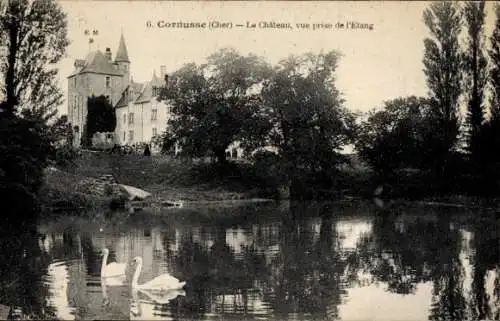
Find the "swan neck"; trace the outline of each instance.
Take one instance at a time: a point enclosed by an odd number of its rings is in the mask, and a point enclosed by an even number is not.
[[[141,272],[142,266],[142,262],[138,262],[137,267],[134,273],[132,280],[132,288],[137,288],[138,286],[138,279]]]
[[[109,297],[107,295],[107,289],[105,280],[101,278],[101,285],[103,298],[107,299],[105,298]]]
[[[105,254],[104,252],[102,262],[101,272],[102,274],[102,270],[103,272],[105,268],[107,263],[108,254],[106,252]]]

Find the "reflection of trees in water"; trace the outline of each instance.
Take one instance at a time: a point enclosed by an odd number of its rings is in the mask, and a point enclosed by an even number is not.
[[[495,269],[499,262],[498,243],[498,227],[490,221],[476,222],[472,223],[473,235],[473,243],[471,249],[462,248],[461,230],[452,226],[451,214],[443,210],[436,213],[437,220],[431,220],[421,217],[410,219],[385,211],[379,211],[373,222],[372,232],[360,240],[356,252],[348,256],[350,281],[355,282],[359,271],[371,274],[372,282],[381,282],[387,285],[388,291],[401,294],[413,294],[418,283],[431,281],[433,286],[432,293],[432,300],[429,319],[436,320],[486,319],[495,317],[489,306],[490,299],[486,293],[485,281],[487,272]],[[471,288],[472,293],[468,295],[464,292],[465,274],[460,257],[461,252],[472,256],[473,274]]]
[[[37,235],[23,231],[18,231],[19,233],[12,231],[0,231],[2,237],[0,240],[0,247],[2,250],[0,254],[0,303],[14,309],[20,309],[23,316],[39,319],[56,319],[55,312],[52,307],[47,306],[46,299],[48,288],[42,281],[42,277],[46,275],[49,262],[49,258],[41,250],[38,243]]]
[[[488,298],[485,288],[485,275],[498,267],[498,246],[498,227],[490,223],[476,224],[473,230],[473,244],[471,249],[462,248],[462,239],[459,229],[453,228],[451,222],[455,222],[450,213],[440,211],[423,216],[423,210],[413,216],[389,210],[380,210],[372,216],[370,232],[364,234],[358,242],[356,248],[347,250],[341,247],[341,237],[336,230],[337,220],[343,213],[334,213],[333,209],[317,207],[317,213],[304,213],[310,209],[292,205],[290,215],[280,221],[260,222],[251,226],[246,225],[242,230],[253,232],[253,236],[238,254],[226,241],[227,227],[205,226],[201,228],[183,228],[179,242],[175,237],[175,230],[164,234],[164,241],[167,257],[177,276],[188,281],[187,296],[178,298],[172,304],[162,307],[177,315],[198,318],[209,312],[246,314],[251,312],[258,300],[261,304],[260,308],[282,316],[291,313],[304,313],[319,317],[338,318],[338,309],[348,286],[363,285],[361,278],[364,274],[369,276],[371,282],[383,283],[394,295],[415,293],[418,284],[425,282],[432,284],[432,303],[429,313],[430,320],[480,318],[498,318],[499,310],[493,311],[487,304],[492,301],[500,302],[500,285],[498,272],[495,298]],[[465,272],[459,254],[468,251],[475,251],[473,262],[472,294],[468,296],[464,293]]]
[[[461,249],[461,237],[458,228],[450,229],[450,218],[443,214],[438,217],[435,230],[434,239],[435,243],[429,245],[436,258],[431,266],[432,272],[431,276],[433,282],[432,299],[429,320],[465,320],[465,309],[466,305],[463,288],[464,280],[464,271],[459,256]]]
[[[384,211],[378,211],[373,221],[372,232],[368,235],[363,236],[358,243],[357,251],[349,256],[349,278],[350,282],[356,282],[356,274],[360,271],[371,274],[372,282],[382,282],[387,284],[387,291],[399,294],[409,294],[414,293],[417,284],[431,279],[431,266],[434,266],[436,257],[436,247],[439,243],[435,236],[440,233],[446,234],[446,231],[440,231],[434,223],[418,218],[411,224],[396,222],[397,216],[390,212]]]
[[[500,254],[499,246],[500,242],[500,234],[498,230],[498,226],[487,220],[481,219],[473,225],[473,240],[472,238],[473,248],[475,249],[472,262],[473,266],[473,278],[471,290],[471,299],[469,304],[469,308],[471,312],[471,319],[477,319],[481,320],[488,319],[500,319],[500,288],[499,282]],[[497,297],[490,298],[486,290],[486,279],[488,271],[495,273],[496,290],[492,295]],[[495,302],[497,307],[496,311],[490,308],[490,299]]]
[[[100,271],[102,260],[100,256],[100,252],[96,252],[94,246],[92,239],[92,235],[87,233],[83,233],[81,237],[81,244],[84,263],[87,269],[87,274],[93,276],[100,276]],[[108,263],[113,261],[114,257],[111,257],[115,254],[112,251],[108,259]]]
[[[341,278],[346,262],[341,258],[338,245],[333,242],[339,240],[333,227],[335,220],[327,208],[323,209],[319,234],[319,238],[314,238],[313,227],[310,220],[304,218],[305,213],[301,213],[302,208],[291,206],[292,219],[284,221],[282,228],[282,236],[280,242],[280,255],[272,262],[273,277],[271,283],[274,293],[269,299],[277,314],[286,314],[291,312],[308,313],[329,318],[335,318],[339,316],[337,306],[341,301]]]
[[[340,304],[340,279],[345,265],[342,261],[340,253],[336,252],[334,221],[333,216],[324,216],[322,220],[319,235],[314,236],[314,227],[309,219],[301,218],[302,214],[295,208],[296,219],[282,221],[279,233],[276,221],[264,227],[262,223],[251,229],[254,233],[254,238],[247,244],[243,245],[239,254],[235,255],[234,249],[226,243],[226,227],[216,227],[204,231],[212,235],[208,238],[214,243],[208,248],[205,243],[195,242],[191,233],[184,233],[178,251],[173,254],[173,262],[177,271],[188,279],[188,295],[170,306],[188,317],[198,317],[209,311],[221,313],[247,313],[253,309],[269,309],[269,305],[276,313],[303,312],[332,317],[337,315],[337,311],[327,312],[329,306]],[[265,250],[274,246],[279,246],[279,253],[270,253]],[[273,258],[266,261],[266,255]],[[164,243],[172,243],[172,238]]]

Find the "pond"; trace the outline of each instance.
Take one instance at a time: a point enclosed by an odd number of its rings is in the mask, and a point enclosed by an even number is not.
[[[30,317],[63,320],[396,320],[475,320],[500,318],[500,285],[499,222],[497,214],[479,210],[416,206],[388,206],[381,208],[369,203],[346,202],[337,204],[284,202],[220,207],[205,206],[199,209],[166,211],[159,213],[106,213],[90,219],[68,215],[39,222],[37,236],[1,239],[2,254],[0,264],[0,302],[11,318]],[[110,286],[100,280],[101,259],[100,252],[105,248],[109,249],[108,262],[130,263],[135,256],[142,256],[143,266],[139,279],[140,284],[166,273],[186,282],[185,290],[166,294],[153,294],[130,289],[130,280],[135,266],[128,266],[125,286]]]

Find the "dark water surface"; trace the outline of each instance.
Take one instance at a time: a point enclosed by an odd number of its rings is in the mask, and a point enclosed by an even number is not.
[[[0,302],[13,318],[25,316],[66,320],[126,319],[131,320],[422,320],[463,320],[500,319],[500,286],[499,221],[497,215],[476,210],[414,206],[382,209],[367,203],[341,204],[306,204],[273,203],[238,207],[222,207],[169,211],[151,214],[112,214],[90,219],[67,216],[44,221],[37,227],[41,236],[1,239]],[[183,295],[160,298],[132,291],[129,286],[115,287],[104,285],[100,277],[101,258],[98,253],[106,247],[111,251],[108,261],[129,262],[136,256],[142,256],[144,265],[139,284],[167,272],[188,283]]]

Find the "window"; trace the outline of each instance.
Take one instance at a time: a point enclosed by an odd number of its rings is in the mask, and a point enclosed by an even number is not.
[[[129,113],[129,125],[134,124],[134,113]]]
[[[151,114],[151,119],[152,121],[156,121],[157,119],[157,109],[152,109]]]
[[[153,97],[158,97],[160,94],[160,88],[156,86],[154,86],[152,90],[153,90]]]
[[[77,85],[77,77],[75,76],[74,75],[73,82],[74,87],[78,86]]]
[[[111,78],[108,76],[106,76],[105,79],[106,84],[106,88],[110,88],[111,86]]]
[[[111,99],[109,95],[108,96],[107,94],[106,99],[109,103],[111,103]]]
[[[129,142],[131,142],[132,144],[134,137],[134,131],[130,130],[129,133],[129,138],[128,136],[129,140],[128,138]]]
[[[74,95],[73,100],[73,108],[76,109],[77,109],[78,105],[77,95]]]
[[[152,128],[152,135],[153,137],[157,136],[157,128]]]
[[[125,143],[126,139],[126,133],[124,130],[123,135],[123,140]]]
[[[127,117],[125,113],[123,116],[123,124],[126,124],[127,120]]]

